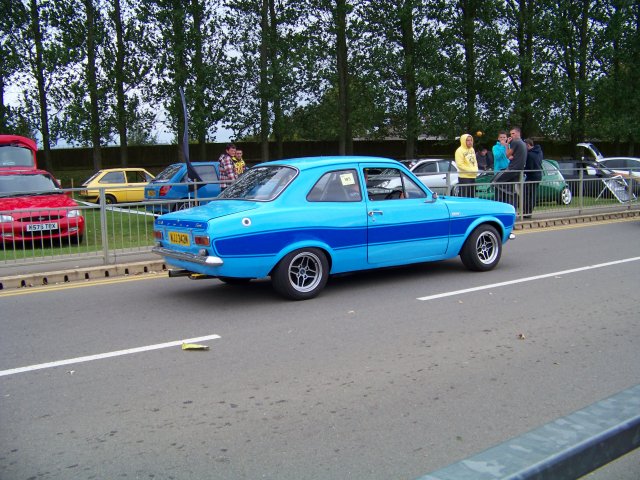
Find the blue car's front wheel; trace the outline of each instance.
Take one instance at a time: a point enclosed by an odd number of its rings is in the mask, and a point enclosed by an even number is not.
[[[294,251],[285,256],[277,265],[271,275],[274,289],[284,297],[295,300],[305,300],[317,296],[327,283],[329,272],[327,256],[321,250],[314,248],[306,248]]]
[[[487,271],[493,269],[498,263],[501,257],[502,245],[501,239],[496,229],[490,225],[479,225],[469,236],[465,242],[460,253],[461,260],[468,269],[476,271]]]

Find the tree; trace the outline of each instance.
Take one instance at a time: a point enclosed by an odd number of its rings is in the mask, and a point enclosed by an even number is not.
[[[547,95],[558,92],[555,110],[561,117],[556,128],[558,136],[568,135],[572,145],[585,139],[586,130],[587,100],[590,94],[592,78],[595,72],[592,62],[594,51],[593,25],[591,16],[597,4],[588,0],[560,0],[556,3],[550,4],[541,12],[541,28],[543,45],[552,53],[548,59],[550,65]]]
[[[102,167],[101,144],[100,126],[101,122],[99,108],[99,104],[100,100],[97,82],[96,61],[97,48],[96,43],[96,38],[99,34],[97,30],[97,23],[95,19],[96,13],[94,7],[93,0],[84,0],[86,14],[85,25],[85,29],[87,36],[87,58],[86,69],[87,89],[89,93],[90,103],[90,123],[91,141],[93,153],[93,163],[94,171],[99,171]]]

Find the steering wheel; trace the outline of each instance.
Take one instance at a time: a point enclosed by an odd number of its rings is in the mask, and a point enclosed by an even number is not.
[[[403,193],[401,189],[396,189],[394,190],[393,190],[385,196],[385,200],[394,199],[398,199],[403,198]]]

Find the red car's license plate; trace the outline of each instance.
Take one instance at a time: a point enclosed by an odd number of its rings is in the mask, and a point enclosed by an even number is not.
[[[28,232],[32,232],[47,231],[54,230],[58,229],[58,223],[54,222],[48,222],[50,223],[28,224],[26,226],[26,231]]]

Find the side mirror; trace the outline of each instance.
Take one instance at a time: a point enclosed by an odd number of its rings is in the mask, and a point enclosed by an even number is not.
[[[430,200],[426,200],[425,203],[434,203],[436,202],[438,198],[438,194],[437,192],[433,192]]]

